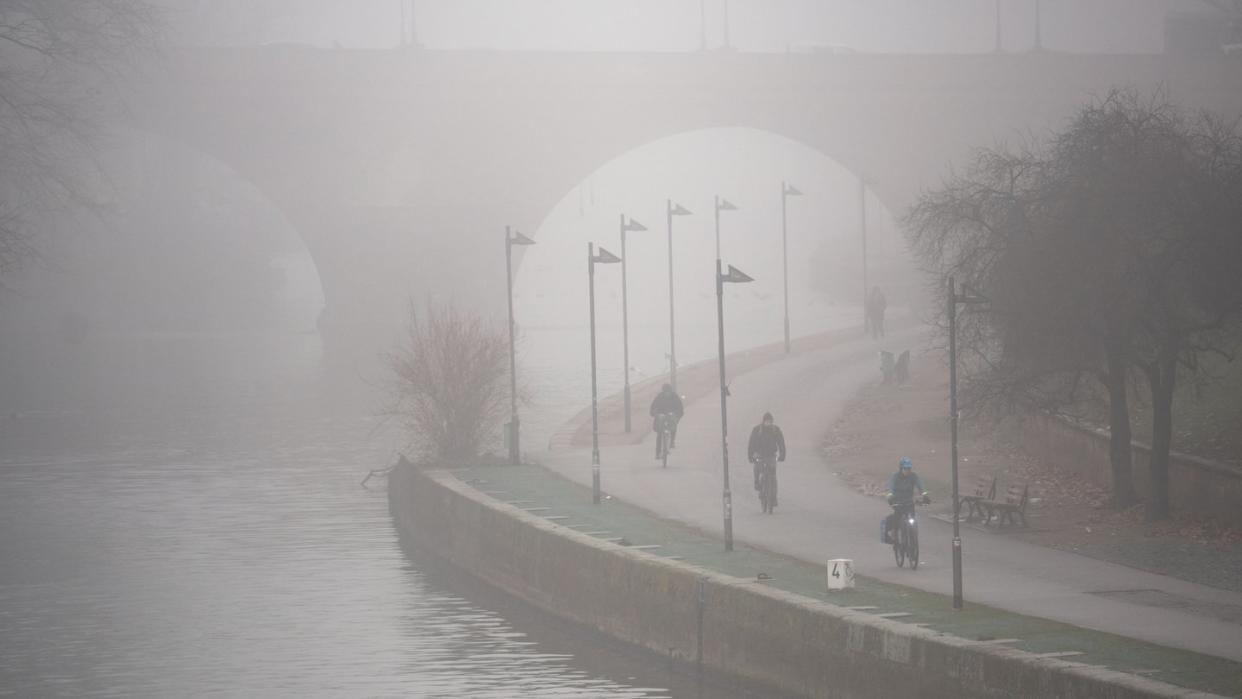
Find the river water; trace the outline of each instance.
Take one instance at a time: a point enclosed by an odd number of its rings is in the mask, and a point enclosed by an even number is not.
[[[534,614],[472,591],[401,551],[388,513],[384,478],[359,487],[368,470],[390,464],[397,443],[373,415],[375,397],[358,376],[331,376],[324,369],[316,335],[172,336],[115,337],[87,358],[48,357],[66,375],[47,389],[52,398],[38,410],[10,413],[0,431],[0,696],[363,696],[592,697],[743,696],[715,688],[706,692],[687,677],[596,637],[581,638]]]

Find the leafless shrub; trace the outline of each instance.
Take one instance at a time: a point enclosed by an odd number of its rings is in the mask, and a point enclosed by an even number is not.
[[[385,412],[401,423],[409,438],[411,447],[420,457],[448,461],[461,461],[476,458],[485,444],[494,437],[505,410],[508,393],[508,339],[506,333],[489,326],[478,315],[463,311],[450,304],[428,303],[421,315],[411,303],[406,337],[386,359],[391,372],[389,385],[390,402]]]

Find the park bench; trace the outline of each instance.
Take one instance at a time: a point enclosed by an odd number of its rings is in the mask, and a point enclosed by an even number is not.
[[[894,368],[894,375],[896,382],[900,385],[907,383],[909,379],[909,366],[910,352],[907,348],[897,359]]]
[[[989,477],[985,474],[978,474],[975,480],[973,494],[959,496],[960,503],[967,508],[967,514],[966,521],[973,521],[977,517],[983,518],[986,510],[983,503],[995,500],[996,488],[996,475]]]
[[[881,362],[881,371],[883,375],[883,383],[887,384],[891,383],[904,384],[909,380],[909,350],[903,351],[899,357],[890,352],[882,349],[879,353]]]
[[[1028,503],[1028,486],[1014,483],[1008,487],[1004,501],[984,501],[983,506],[987,511],[987,518],[983,524],[989,524],[993,516],[997,517],[998,527],[1003,527],[1006,521],[1015,525],[1019,519],[1023,527],[1028,526],[1025,517],[1025,510]]]

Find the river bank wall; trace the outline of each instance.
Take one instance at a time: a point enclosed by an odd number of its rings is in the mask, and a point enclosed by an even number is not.
[[[1048,415],[1032,414],[1022,418],[1019,443],[1022,450],[1043,462],[1071,471],[1106,489],[1111,487],[1110,438],[1107,429],[1092,428]],[[1199,516],[1206,516],[1235,527],[1242,527],[1242,468],[1174,452],[1169,459],[1170,503],[1174,509]],[[1149,446],[1132,441],[1132,474],[1135,488],[1140,498],[1147,498],[1150,494],[1149,482],[1151,451]]]
[[[419,468],[403,461],[390,474],[389,501],[396,527],[420,549],[489,584],[551,614],[686,664],[697,664],[746,682],[805,697],[879,698],[914,694],[923,697],[1106,697],[1115,699],[1210,696],[1135,676],[940,633],[778,590],[753,580],[737,578],[593,538],[488,497],[445,470]]]

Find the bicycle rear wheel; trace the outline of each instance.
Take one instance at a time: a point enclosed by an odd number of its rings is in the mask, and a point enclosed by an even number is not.
[[[661,431],[660,436],[661,447],[662,467],[667,468],[669,453],[669,433],[666,431]]]

